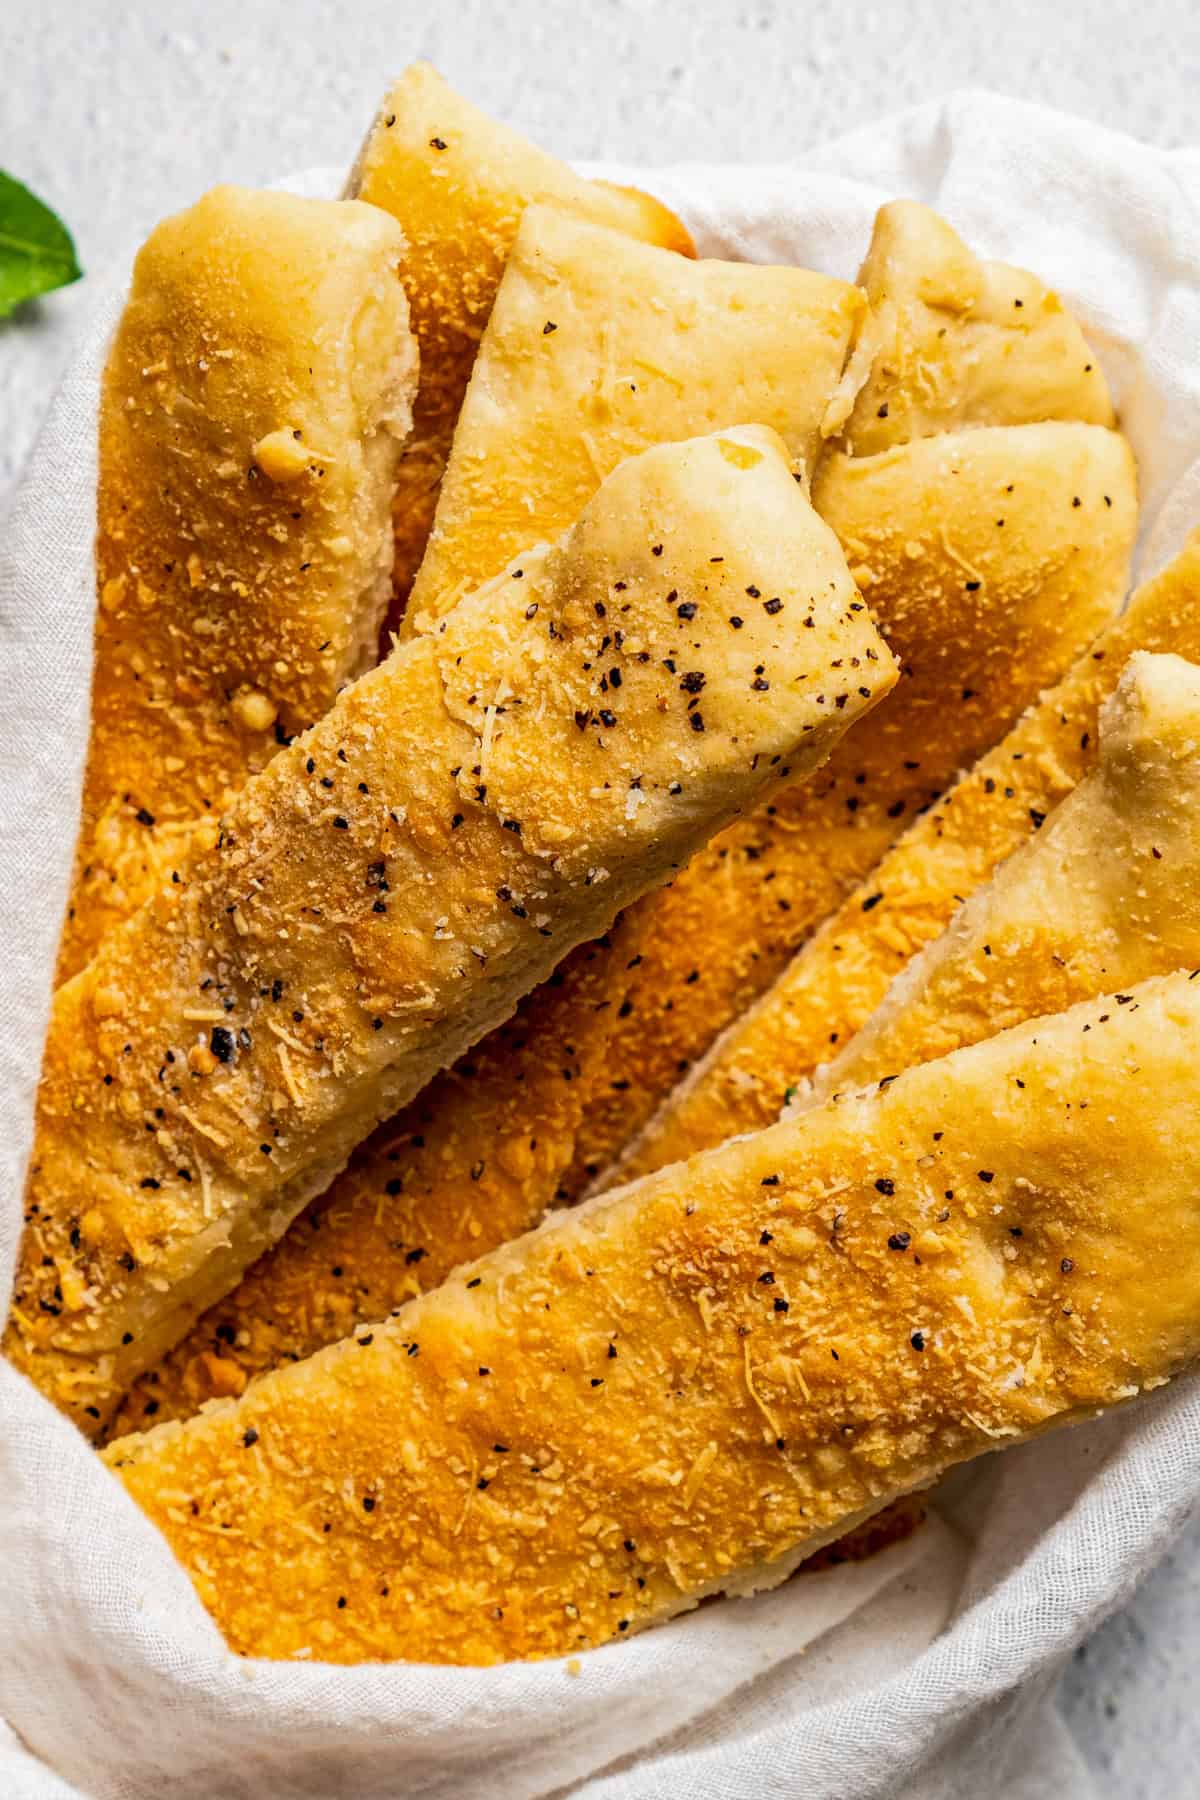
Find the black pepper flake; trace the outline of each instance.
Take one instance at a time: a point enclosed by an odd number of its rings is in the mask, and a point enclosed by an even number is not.
[[[870,896],[862,903],[861,910],[865,913],[870,911],[881,902],[884,897],[883,893],[880,892]]]
[[[691,727],[693,731],[698,733],[705,731],[705,724],[702,715],[697,711],[691,713],[690,718]]]
[[[778,1173],[775,1173],[762,1178],[760,1185],[765,1186],[777,1186],[780,1182],[780,1177]]]
[[[781,1297],[776,1297],[773,1304],[775,1314],[786,1314],[789,1310],[789,1302],[785,1299]]]
[[[690,620],[695,617],[698,608],[694,602],[686,601],[679,604],[676,610],[679,618],[685,620]]]
[[[742,617],[738,615],[730,615],[729,620],[730,626],[735,629],[740,629],[744,626],[744,621]]]
[[[234,1033],[224,1026],[218,1025],[213,1027],[210,1036],[210,1052],[219,1062],[227,1064],[234,1058],[236,1047]]]
[[[977,1170],[978,1179],[985,1184],[990,1184],[994,1179],[994,1172],[987,1170]]]
[[[332,822],[335,829],[342,830],[349,830],[349,822],[343,815],[336,815]]]
[[[774,597],[764,602],[764,610],[767,614],[772,615],[778,614],[783,608],[784,603],[782,599],[778,597]]]
[[[888,1248],[893,1251],[904,1252],[909,1248],[911,1237],[909,1233],[901,1231],[891,1234],[888,1239]]]
[[[1029,816],[1035,830],[1039,830],[1045,821],[1046,816],[1045,812],[1035,808],[1029,808]]]
[[[248,1427],[243,1434],[243,1445],[248,1448],[253,1446],[259,1439],[259,1432],[253,1427]]]
[[[438,136],[433,136],[429,141],[431,147],[441,152],[447,148],[447,142]]]
[[[607,728],[611,728],[615,726],[617,722],[616,716],[610,709],[601,709],[597,715],[602,725]]]
[[[1060,1264],[1060,1268],[1063,1274],[1070,1274],[1074,1269],[1075,1265],[1073,1259],[1069,1257],[1062,1257]]]
[[[135,816],[138,822],[147,827],[153,827],[155,823],[155,817],[144,807],[140,807],[137,811]]]
[[[376,1506],[376,1501],[374,1497],[368,1495],[362,1497],[362,1507],[365,1512],[370,1513],[374,1511]]]
[[[876,1179],[874,1184],[876,1189],[880,1194],[890,1196],[894,1194],[895,1190],[895,1183],[893,1178],[880,1177]]]
[[[679,685],[682,691],[692,694],[699,694],[705,686],[706,678],[702,672],[696,671],[689,671],[681,677]]]
[[[925,1347],[925,1336],[920,1330],[912,1332],[910,1342],[913,1348],[918,1351],[923,1351]]]
[[[773,1235],[768,1229],[763,1229],[760,1234],[759,1243],[764,1246],[773,1241]]]
[[[555,332],[558,328],[556,322],[548,320],[544,324],[542,330],[542,335],[547,336]]]

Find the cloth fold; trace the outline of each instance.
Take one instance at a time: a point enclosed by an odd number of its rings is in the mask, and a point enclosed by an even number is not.
[[[77,1435],[14,1371],[0,1367],[0,1791],[28,1800],[294,1800],[475,1800],[562,1795],[629,1800],[805,1793],[806,1800],[949,1800],[962,1794],[1068,1800],[1091,1793],[1082,1765],[1042,1702],[1066,1654],[1123,1598],[1183,1525],[1200,1477],[1200,1383],[1187,1380],[1129,1411],[987,1461],[953,1484],[920,1534],[868,1563],[797,1578],[769,1596],[712,1604],[661,1629],[578,1660],[490,1670],[243,1662],[229,1656],[168,1550]],[[704,254],[797,262],[853,278],[880,202],[907,194],[941,209],[976,250],[1031,266],[1077,309],[1101,358],[1140,464],[1144,510],[1138,576],[1166,561],[1200,511],[1200,151],[1156,151],[1082,121],[983,93],[969,92],[863,129],[789,167],[602,171],[650,187],[684,216]],[[0,675],[7,719],[0,747],[0,880],[8,950],[0,970],[0,1283],[7,1292],[21,1223],[21,1191],[58,926],[66,894],[86,733],[92,614],[96,403],[105,347],[123,295],[120,282],[101,298],[0,530]],[[335,193],[339,177],[320,171],[293,184],[301,191]]]

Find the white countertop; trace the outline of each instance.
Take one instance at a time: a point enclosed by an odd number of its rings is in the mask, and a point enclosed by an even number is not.
[[[389,74],[425,56],[481,105],[565,156],[657,164],[683,160],[781,163],[853,125],[963,86],[983,86],[1053,105],[1168,146],[1196,141],[1200,72],[1200,15],[1193,0],[1141,0],[1129,10],[1106,0],[987,0],[809,3],[781,0],[590,0],[209,0],[12,0],[0,9],[0,164],[56,206],[74,232],[84,268],[99,272],[162,217],[222,178],[255,184],[308,165],[349,163]],[[1057,1701],[1105,1800],[1175,1800],[1200,1791],[1200,1719],[1192,1671],[1200,1645],[1200,1521],[1120,1613],[1074,1659]],[[0,331],[0,495],[26,451],[88,298],[86,283],[36,303]]]

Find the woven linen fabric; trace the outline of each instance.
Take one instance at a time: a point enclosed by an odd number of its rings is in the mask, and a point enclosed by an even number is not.
[[[1200,1383],[1184,1381],[1131,1410],[980,1463],[939,1492],[934,1514],[916,1537],[867,1563],[800,1577],[757,1599],[725,1601],[579,1661],[474,1669],[255,1662],[231,1657],[160,1538],[72,1428],[13,1371],[0,1363],[0,1794],[16,1800],[466,1800],[564,1795],[620,1800],[802,1795],[808,1800],[1083,1800],[1091,1784],[1046,1699],[1064,1657],[1129,1591],[1186,1520],[1200,1476]],[[1138,576],[1162,566],[1200,510],[1200,151],[1156,151],[1084,122],[983,93],[969,93],[880,122],[809,155],[801,167],[604,170],[652,188],[687,219],[702,253],[798,263],[853,278],[879,202],[907,194],[943,210],[976,250],[1033,267],[1078,310],[1107,372],[1140,465],[1144,513]],[[0,1290],[8,1292],[21,1223],[21,1191],[58,929],[67,890],[86,732],[92,613],[96,411],[100,370],[124,287],[104,292],[0,530],[0,918]],[[325,171],[286,185],[332,194],[339,178]]]

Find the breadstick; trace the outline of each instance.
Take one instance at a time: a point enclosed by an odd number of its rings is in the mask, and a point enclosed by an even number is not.
[[[518,1053],[509,1034],[472,1052],[469,1076],[446,1075],[364,1149],[331,1189],[313,1226],[301,1223],[130,1397],[123,1423],[187,1414],[215,1392],[238,1391],[250,1374],[314,1350],[409,1299],[462,1261],[536,1224],[551,1203],[576,1196],[587,1177],[588,1149],[605,1140],[615,1146],[675,1081],[679,1054],[702,1051],[710,1034],[785,963],[801,937],[875,861],[907,816],[912,817],[1069,659],[1116,603],[1134,520],[1125,449],[1115,436],[1092,427],[1046,426],[937,439],[849,469],[836,499],[841,458],[831,464],[825,502],[865,585],[867,560],[881,575],[867,591],[903,665],[915,670],[875,716],[859,725],[810,790],[788,791],[704,850],[673,886],[635,905],[622,923],[619,954],[605,958],[608,1005],[597,1005],[595,968],[522,1003]],[[944,696],[974,686],[978,697],[947,708]],[[766,1069],[779,1068],[768,1040]]]
[[[533,550],[424,637],[346,690],[326,718],[250,782],[224,815],[218,845],[176,886],[168,884],[56,998],[46,1049],[9,1350],[71,1417],[98,1424],[130,1380],[163,1352],[326,1185],[364,1136],[495,1024],[578,943],[605,929],[621,906],[678,867],[709,832],[771,785],[813,769],[845,729],[895,680],[894,666],[852,584],[835,539],[794,484],[781,440],[758,427],[647,451],[614,473],[560,544]],[[730,627],[749,585],[771,597]]]
[[[1035,276],[999,262],[980,262],[944,219],[919,202],[899,201],[881,207],[859,279],[872,305],[856,351],[855,369],[870,368],[846,422],[843,448],[865,457],[912,439],[979,425],[1004,425],[1047,420],[1074,420],[1112,426],[1113,410],[1102,372],[1075,319]]]
[[[1193,1150],[1200,1125],[1200,985],[1179,974],[1031,1023],[603,1196],[471,1265],[392,1319],[254,1384],[242,1399],[114,1444],[107,1461],[174,1548],[232,1648],[254,1656],[479,1664],[572,1654],[669,1619],[708,1595],[768,1588],[834,1535],[961,1461],[1080,1419],[1160,1385],[1200,1355],[1200,1272],[1180,1249],[1200,1233]]]
[[[74,884],[60,955],[59,980],[83,966],[108,928],[134,910],[187,851],[194,820],[216,818],[229,796],[285,742],[327,711],[340,687],[371,663],[388,594],[389,509],[400,446],[409,429],[417,365],[400,275],[405,245],[396,224],[371,208],[222,186],[156,228],[137,258],[131,290],[105,370],[100,412],[97,562],[98,599],[90,740]]]
[[[495,302],[463,407],[429,542],[405,614],[402,635],[431,628],[460,595],[504,566],[534,536],[556,536],[575,516],[618,461],[647,445],[750,420],[777,430],[810,472],[820,440],[820,424],[865,307],[857,288],[804,270],[715,261],[693,262],[542,205],[526,209]]]
[[[457,95],[429,65],[417,63],[404,72],[384,100],[349,180],[348,193],[383,209],[398,220],[408,242],[404,277],[421,361],[413,434],[401,462],[395,508],[395,583],[402,608],[425,545],[456,420],[500,278],[523,212],[530,202],[546,202],[596,223],[691,257],[695,253],[688,232],[669,210],[645,194],[579,178],[568,166],[491,119]],[[527,540],[521,536],[511,549],[520,550]]]
[[[928,1061],[1024,1021],[1157,975],[1200,966],[1200,668],[1175,655],[1138,653],[1129,659],[1114,692],[1100,710],[1098,763],[1035,834],[960,908],[945,932],[910,962],[874,1013],[841,1054],[820,1070],[803,1101],[820,1100],[839,1089],[861,1087],[917,1062]]]
[[[1138,590],[1124,613],[935,808],[919,820],[814,936],[756,1007],[740,1018],[667,1102],[609,1179],[632,1178],[740,1133],[758,1130],[776,1118],[788,1092],[839,1051],[870,1016],[910,958],[945,929],[960,902],[986,882],[1004,858],[1019,849],[1094,763],[1100,710],[1132,653],[1173,651],[1200,663],[1200,539],[1197,532],[1171,566]]]

